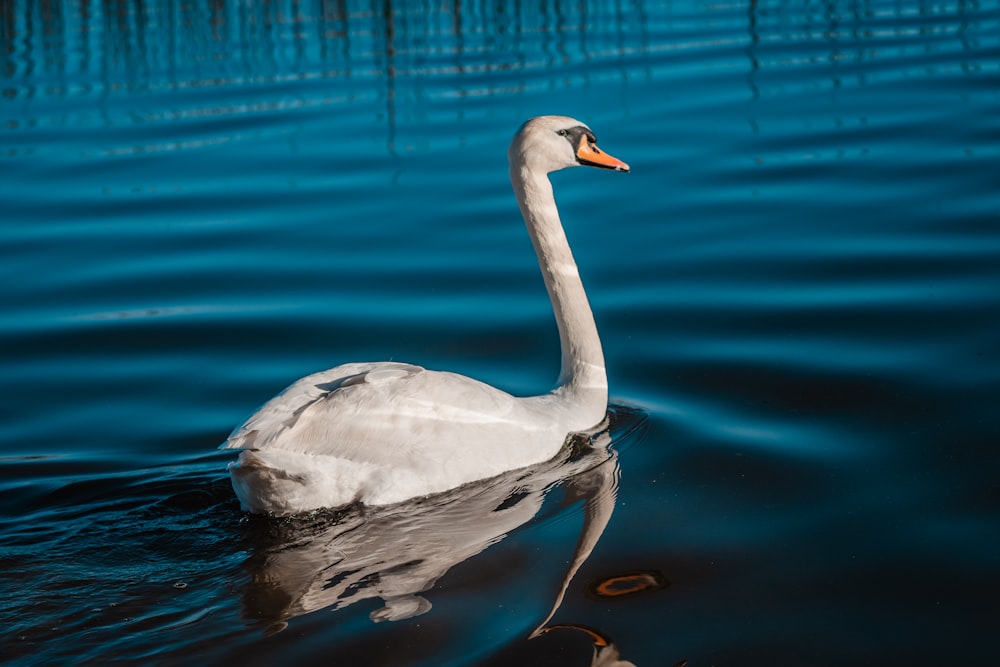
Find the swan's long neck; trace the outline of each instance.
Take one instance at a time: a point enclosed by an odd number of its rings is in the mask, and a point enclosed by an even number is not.
[[[607,379],[603,351],[590,305],[560,219],[549,178],[546,173],[535,173],[524,164],[511,164],[511,179],[519,205],[536,252],[547,290],[551,300],[560,336],[562,357],[561,370],[556,393],[569,394],[575,402],[585,402],[589,412],[599,413],[598,421],[603,418],[607,403]]]

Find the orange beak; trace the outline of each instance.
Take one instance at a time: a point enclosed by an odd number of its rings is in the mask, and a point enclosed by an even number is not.
[[[587,135],[583,135],[580,140],[576,153],[579,162],[584,165],[616,170],[615,171],[629,172],[630,168],[628,164],[600,150],[595,143],[591,142]]]

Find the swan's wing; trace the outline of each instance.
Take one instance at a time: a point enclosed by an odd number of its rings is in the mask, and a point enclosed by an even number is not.
[[[247,509],[287,514],[317,507],[336,507],[356,500],[371,505],[381,505],[438,492],[550,459],[561,449],[567,433],[543,396],[521,400],[479,381],[451,373],[430,371],[403,363],[351,364],[301,379],[268,403],[239,427],[222,447],[245,450],[230,467],[234,488]]]
[[[366,382],[368,377],[384,379],[414,375],[423,371],[422,367],[408,364],[389,362],[357,363],[346,364],[301,378],[263,405],[241,425],[235,428],[219,449],[258,449],[266,447],[295,428],[299,418],[310,408],[327,399],[337,390]]]
[[[537,430],[548,430],[554,424],[538,414],[525,419],[524,406],[511,395],[471,378],[447,372],[428,371],[415,365],[386,362],[373,364],[349,364],[303,378],[274,398],[234,431],[222,448],[285,451],[383,465],[434,465],[474,444],[480,452],[511,438]]]

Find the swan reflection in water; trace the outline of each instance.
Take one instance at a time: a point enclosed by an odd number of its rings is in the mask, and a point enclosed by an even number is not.
[[[370,614],[372,621],[403,620],[428,612],[432,603],[423,596],[452,567],[478,554],[536,516],[550,490],[563,485],[567,504],[584,501],[584,519],[581,533],[564,579],[554,590],[555,598],[550,612],[530,636],[544,635],[577,571],[592,551],[610,519],[616,498],[619,472],[616,449],[642,429],[646,416],[629,408],[612,405],[604,422],[592,431],[571,436],[557,457],[547,462],[474,483],[447,492],[386,507],[352,507],[332,515],[328,513],[289,521],[267,521],[267,542],[244,563],[252,578],[244,593],[244,615],[271,622],[267,633],[280,632],[293,617],[326,608],[340,609],[369,598],[380,597],[385,605]],[[617,660],[617,649],[606,641],[595,645],[595,665],[631,665]]]

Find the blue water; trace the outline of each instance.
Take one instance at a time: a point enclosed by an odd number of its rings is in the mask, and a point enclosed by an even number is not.
[[[577,2],[571,3],[97,2],[11,0],[0,8],[0,660],[18,664],[137,662],[153,664],[579,665],[619,656],[637,665],[988,665],[1000,660],[994,634],[1000,563],[998,468],[1000,364],[1000,2]],[[489,544],[429,577],[422,614],[374,623],[388,582],[422,563],[373,563],[339,603],[297,612],[273,565],[297,557],[293,578],[337,584],[353,570],[329,570],[347,539],[387,540],[412,529],[403,550],[430,544],[456,524],[448,508],[275,520],[242,516],[216,448],[253,409],[300,376],[348,361],[395,359],[468,374],[518,394],[545,392],[559,371],[558,338],[540,275],[506,178],[506,145],[524,118],[545,113],[570,114],[592,125],[603,148],[632,165],[630,176],[580,169],[554,174],[557,199],[602,333],[614,407],[602,488],[617,492],[613,515],[552,618],[559,629],[528,639],[551,609],[593,500],[586,470],[516,482],[498,510],[539,505]],[[638,572],[670,584],[610,599],[593,595],[599,582]],[[613,642],[601,648],[581,626]]]

